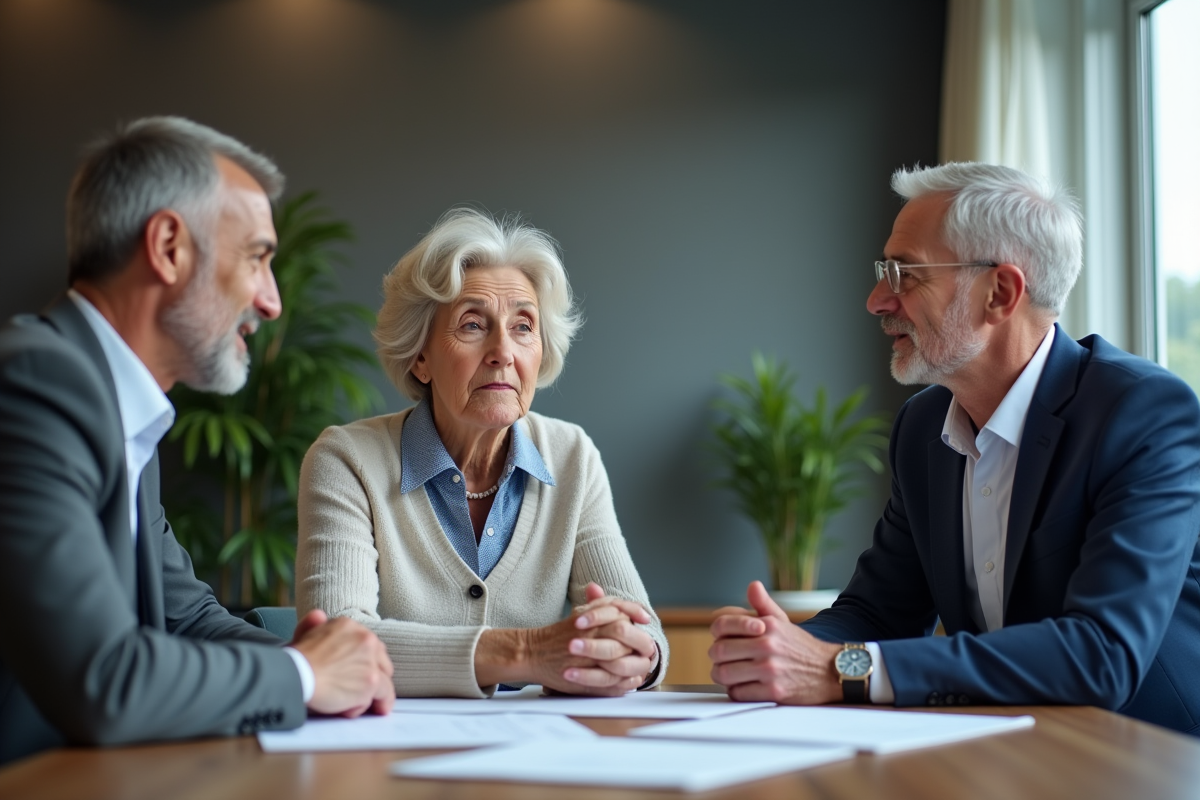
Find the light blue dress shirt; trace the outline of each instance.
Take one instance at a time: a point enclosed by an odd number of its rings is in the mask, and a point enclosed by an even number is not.
[[[422,400],[412,411],[404,422],[401,443],[401,493],[408,493],[424,486],[431,504],[444,533],[462,560],[481,578],[485,579],[502,557],[511,539],[520,511],[526,481],[529,476],[549,486],[555,485],[538,450],[524,429],[524,422],[520,420],[513,425],[509,451],[498,489],[478,544],[470,517],[464,476],[447,451],[435,427],[429,402]]]

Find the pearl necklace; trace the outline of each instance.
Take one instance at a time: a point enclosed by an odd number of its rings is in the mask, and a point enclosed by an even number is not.
[[[466,493],[466,497],[471,500],[478,500],[486,498],[495,493],[498,489],[499,484],[497,483],[490,488],[482,492],[474,493],[467,491]]]

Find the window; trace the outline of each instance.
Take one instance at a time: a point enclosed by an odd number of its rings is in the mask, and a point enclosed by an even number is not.
[[[1200,0],[1165,0],[1142,13],[1140,37],[1142,133],[1144,175],[1143,202],[1149,205],[1143,218],[1144,253],[1150,270],[1157,359],[1200,393],[1200,51],[1195,42],[1200,30]]]

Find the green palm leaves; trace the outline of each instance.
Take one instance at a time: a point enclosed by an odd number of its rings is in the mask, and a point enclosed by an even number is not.
[[[232,397],[202,394],[178,385],[171,394],[178,418],[168,440],[182,443],[182,460],[190,475],[201,473],[213,477],[222,495],[220,520],[186,488],[168,499],[176,535],[193,556],[199,573],[219,571],[222,600],[245,606],[263,602],[287,604],[295,555],[298,473],[306,450],[325,427],[342,423],[346,414],[359,417],[382,404],[381,396],[363,373],[378,368],[372,352],[343,338],[345,331],[356,325],[373,325],[373,313],[364,306],[327,300],[335,289],[334,265],[343,261],[331,248],[353,238],[349,224],[329,218],[328,212],[314,204],[316,194],[307,192],[282,206],[275,215],[280,248],[272,264],[284,308],[279,319],[264,323],[247,342],[252,361],[246,386]],[[236,575],[240,585],[235,593],[232,582]]]
[[[740,509],[758,526],[768,551],[776,590],[815,589],[819,566],[822,533],[830,517],[845,506],[858,490],[862,465],[879,474],[884,469],[880,456],[887,445],[888,422],[879,415],[851,419],[868,394],[864,386],[831,409],[825,390],[818,387],[813,407],[804,407],[793,395],[794,378],[785,365],[757,353],[752,356],[753,377],[750,381],[734,375],[722,375],[720,381],[734,391],[735,399],[721,398],[712,404],[721,417],[713,428],[716,449],[727,471],[720,484],[735,493]]]

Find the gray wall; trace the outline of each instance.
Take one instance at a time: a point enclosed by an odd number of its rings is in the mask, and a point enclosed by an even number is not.
[[[495,211],[519,211],[558,238],[588,321],[558,385],[539,394],[534,409],[584,425],[603,452],[630,547],[657,604],[738,601],[748,580],[767,577],[765,558],[752,528],[735,514],[730,497],[709,487],[716,472],[703,446],[719,372],[747,372],[752,349],[778,354],[798,370],[804,397],[821,382],[837,397],[868,383],[872,408],[894,411],[905,395],[886,375],[887,343],[862,305],[873,283],[870,271],[899,203],[887,191],[888,175],[897,165],[935,161],[944,0],[846,0],[835,2],[560,0],[407,3],[360,0],[241,0],[161,3],[102,0],[0,3],[0,316],[39,307],[63,287],[62,201],[82,142],[117,121],[151,113],[183,113],[234,135],[278,158],[295,191],[313,188],[359,231],[343,281],[345,296],[377,307],[380,277],[449,205],[471,201]],[[842,544],[826,558],[821,584],[843,586],[881,508],[885,481],[880,478],[865,498],[831,525]],[[405,405],[389,387],[390,408]]]

